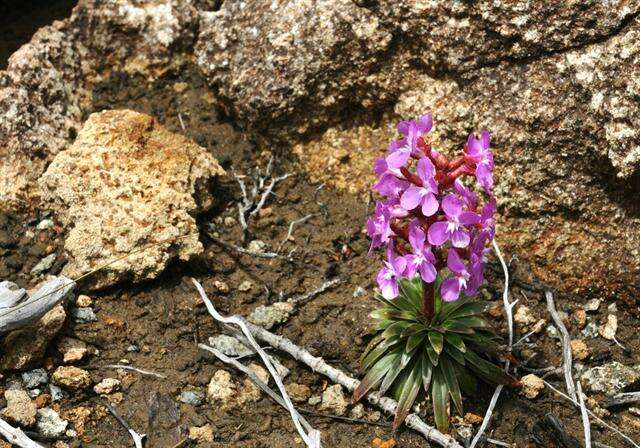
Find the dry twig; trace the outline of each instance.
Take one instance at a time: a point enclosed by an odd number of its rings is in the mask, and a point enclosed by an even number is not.
[[[288,395],[280,377],[268,356],[255,340],[251,332],[248,328],[248,323],[237,316],[225,317],[219,314],[207,296],[201,285],[194,279],[192,280],[208,310],[208,311],[215,320],[227,324],[234,324],[241,328],[246,338],[249,342],[253,349],[257,351],[270,374],[273,378],[281,394],[283,400],[291,416],[296,429],[305,443],[310,448],[320,448],[320,432],[312,428],[307,431],[302,428],[301,417],[295,408]]]
[[[509,353],[513,346],[513,308],[518,301],[509,302],[509,275],[508,268],[494,237],[492,242],[494,250],[501,264],[504,275],[504,280],[503,303],[507,319],[507,325],[509,334],[508,345]],[[484,433],[490,422],[495,406],[503,388],[503,385],[498,385],[495,390],[488,407],[481,425],[468,448],[474,448],[482,438]],[[508,359],[505,364],[505,371],[508,371],[511,362]]]
[[[118,421],[129,433],[134,441],[135,448],[143,448],[143,441],[147,434],[142,434],[138,433],[129,426],[124,419],[120,416],[112,405],[106,402],[105,401],[105,405],[110,412]]]
[[[577,392],[579,400],[579,404],[583,426],[584,435],[585,443],[585,448],[591,448],[591,435],[590,424],[587,409],[585,405],[580,380],[577,383]]]
[[[341,278],[334,278],[334,279],[324,282],[321,286],[314,290],[306,293],[302,295],[288,299],[287,302],[295,304],[299,304],[307,301],[314,298],[320,294],[336,285],[341,282]]]
[[[623,393],[617,394],[611,397],[609,397],[605,405],[606,408],[622,405],[636,403],[640,402],[640,392],[630,392],[628,393]]]
[[[132,371],[145,375],[152,376],[162,379],[168,378],[164,375],[152,371],[141,369],[131,366],[127,365],[115,364],[108,365],[102,366],[102,368],[111,369],[120,369]]]
[[[0,419],[0,434],[11,444],[17,446],[21,448],[43,448],[43,446],[37,443],[32,440],[19,428],[15,428],[4,421],[5,420]]]
[[[283,239],[279,245],[277,251],[278,253],[286,243],[288,241],[289,241],[292,236],[295,225],[300,224],[318,215],[314,214],[309,214],[299,219],[292,221],[289,226],[287,234]]]
[[[570,336],[556,309],[552,293],[546,290],[545,295],[547,303],[547,308],[556,326],[561,333],[561,337],[563,356],[563,366],[566,386],[568,395],[569,395],[575,403],[577,400],[576,390],[572,374],[572,355],[570,341]]]

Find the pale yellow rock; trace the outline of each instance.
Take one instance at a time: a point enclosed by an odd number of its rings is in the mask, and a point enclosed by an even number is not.
[[[618,325],[616,316],[610,313],[607,317],[607,321],[602,325],[598,329],[600,336],[608,340],[613,340],[616,334]]]
[[[194,427],[196,426],[189,427],[189,439],[193,440],[199,445],[213,442],[214,438],[213,429],[209,423],[205,425],[200,427]]]
[[[544,388],[544,381],[539,377],[534,374],[529,374],[521,378],[522,388],[520,394],[524,396],[529,399],[535,399]]]
[[[221,402],[224,404],[228,404],[235,398],[237,391],[237,387],[233,381],[229,372],[221,369],[215,372],[207,388],[207,397],[210,403]]]
[[[110,394],[119,390],[121,383],[118,379],[112,378],[105,378],[95,385],[93,389],[96,394]]]
[[[93,270],[125,255],[129,256],[104,268],[92,278],[92,287],[101,288],[123,280],[140,281],[156,277],[174,257],[186,260],[204,251],[198,237],[195,214],[212,206],[213,200],[206,187],[208,179],[225,173],[216,160],[206,150],[187,138],[170,132],[151,116],[128,110],[114,110],[91,114],[71,146],[57,155],[39,181],[43,198],[69,230],[65,243],[65,250],[69,261],[62,273],[73,278]],[[142,247],[148,247],[143,251],[133,252]]]
[[[83,359],[88,353],[88,349],[86,343],[80,340],[72,338],[67,337],[63,337],[58,341],[57,348],[59,352],[63,354],[63,362],[67,363],[71,363],[79,361]]]
[[[571,341],[571,349],[573,357],[577,360],[582,361],[589,357],[590,353],[588,346],[581,340],[577,339]]]
[[[527,326],[536,322],[537,318],[533,315],[529,307],[522,305],[518,306],[515,314],[514,315],[514,322],[523,326]]]
[[[92,381],[89,373],[85,370],[72,366],[61,366],[55,370],[52,376],[52,382],[57,385],[62,386],[68,389],[75,390],[86,389],[91,385]]]
[[[90,307],[93,303],[93,302],[92,298],[86,295],[79,295],[77,299],[76,300],[76,305],[79,307]]]
[[[8,390],[4,392],[4,394],[7,404],[7,408],[3,409],[0,415],[12,424],[18,425],[22,427],[28,427],[34,425],[36,421],[37,407],[26,392],[22,390]]]

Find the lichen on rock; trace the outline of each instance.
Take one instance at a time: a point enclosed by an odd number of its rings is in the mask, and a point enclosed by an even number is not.
[[[172,258],[188,259],[202,252],[195,216],[208,201],[206,184],[211,178],[225,173],[217,161],[203,148],[183,136],[171,133],[150,116],[128,110],[118,110],[92,114],[84,125],[71,147],[57,155],[39,181],[43,197],[69,229],[65,247],[69,262],[63,270],[67,275],[74,277],[84,274],[126,255],[127,257],[105,267],[94,278],[93,287],[104,287],[123,280],[139,281],[156,277]]]

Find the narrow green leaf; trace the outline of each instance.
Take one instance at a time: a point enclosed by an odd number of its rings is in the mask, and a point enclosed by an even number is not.
[[[438,430],[445,433],[448,431],[449,423],[448,407],[449,401],[449,395],[446,383],[439,368],[435,368],[433,374],[433,379],[432,383],[431,394],[435,420]]]
[[[421,383],[421,360],[412,362],[408,368],[409,372],[407,379],[402,386],[402,389],[399,395],[397,408],[393,424],[393,429],[396,431],[405,419],[419,392]]]
[[[379,301],[388,309],[392,309],[401,310],[401,308],[393,301],[389,300],[385,298],[381,295],[380,294],[376,294],[375,293],[374,298]]]
[[[462,399],[460,390],[455,370],[451,361],[445,356],[441,358],[440,368],[446,383],[453,402],[460,415],[463,415]]]
[[[430,386],[432,374],[432,365],[430,361],[427,357],[422,356],[422,365],[421,363],[422,370],[422,381],[424,390],[428,393],[430,389]]]
[[[442,352],[443,348],[443,336],[441,333],[435,332],[429,332],[428,335],[429,340],[433,349],[438,355]]]
[[[456,320],[447,320],[442,324],[442,328],[450,332],[465,334],[473,334],[474,330],[468,326]]]
[[[494,386],[500,384],[512,386],[516,386],[519,382],[513,377],[502,370],[502,369],[490,362],[481,358],[471,350],[468,350],[464,355],[468,363],[469,368],[473,370],[477,375],[490,384]]]
[[[444,336],[446,342],[450,344],[463,353],[466,351],[466,347],[464,342],[462,338],[458,335],[453,333],[445,333]]]
[[[474,375],[469,372],[466,368],[459,364],[453,363],[454,368],[456,372],[459,385],[462,390],[466,395],[470,396],[475,394],[477,390],[477,381]]]
[[[383,333],[383,337],[386,338],[399,335],[408,327],[413,324],[408,321],[396,321],[386,329]]]
[[[401,293],[398,297],[402,296],[402,302],[406,305],[401,307],[404,309],[414,311],[419,313],[422,306],[422,286],[421,282],[417,282],[413,280],[408,280],[404,279],[399,282],[399,288]],[[415,277],[418,279],[421,277],[417,276]]]
[[[411,359],[411,353],[402,352],[398,359],[394,361],[388,372],[385,377],[380,387],[379,391],[381,395],[384,395],[385,393],[392,385],[398,376],[405,368],[408,363]]]
[[[365,348],[362,354],[361,359],[364,359],[369,352],[375,348],[378,344],[384,340],[384,339],[381,333],[378,333],[371,339]]]
[[[468,316],[466,317],[456,318],[455,321],[456,322],[469,328],[476,329],[482,329],[491,328],[490,324],[483,318],[478,316]]]
[[[396,344],[400,341],[398,337],[392,337],[382,341],[361,360],[361,367],[363,371],[367,371],[376,361]]]
[[[448,316],[449,319],[456,319],[469,316],[473,316],[480,315],[486,311],[489,306],[488,302],[482,301],[475,301],[466,303],[462,306],[456,310],[452,311]]]
[[[395,359],[399,359],[400,353],[391,353],[379,360],[369,371],[365,376],[356,389],[353,394],[353,398],[354,402],[359,401],[369,390],[377,385],[392,366]]]
[[[407,339],[407,341],[405,349],[408,353],[412,351],[422,343],[426,336],[426,330],[420,330],[420,331],[413,334]]]
[[[447,343],[446,343],[444,347],[444,352],[458,363],[462,365],[466,365],[465,364],[464,354],[454,347]]]
[[[425,350],[433,366],[437,366],[439,361],[439,356],[432,347],[431,345],[425,345]]]
[[[401,332],[400,337],[403,338],[407,338],[418,332],[424,331],[428,328],[422,323],[413,323]]]

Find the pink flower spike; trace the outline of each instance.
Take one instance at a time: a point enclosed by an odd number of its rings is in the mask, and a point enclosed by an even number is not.
[[[449,194],[442,200],[442,207],[446,216],[446,220],[433,223],[428,230],[428,239],[429,243],[435,246],[440,246],[450,240],[453,246],[459,248],[467,247],[470,241],[470,236],[468,230],[464,227],[476,224],[480,221],[480,216],[473,212],[463,211],[463,203],[455,194]]]
[[[420,206],[423,215],[428,217],[434,215],[439,208],[439,204],[435,195],[438,193],[438,185],[434,178],[435,169],[431,161],[427,157],[423,157],[418,161],[417,168],[417,173],[422,183],[422,186],[412,185],[405,190],[400,199],[400,203],[403,208],[407,210],[412,210]]]
[[[385,299],[392,300],[399,294],[398,279],[402,277],[406,268],[406,261],[404,257],[396,257],[393,246],[393,241],[390,241],[388,245],[387,256],[388,260],[384,262],[384,265],[379,272],[377,276],[377,282],[382,294]]]

